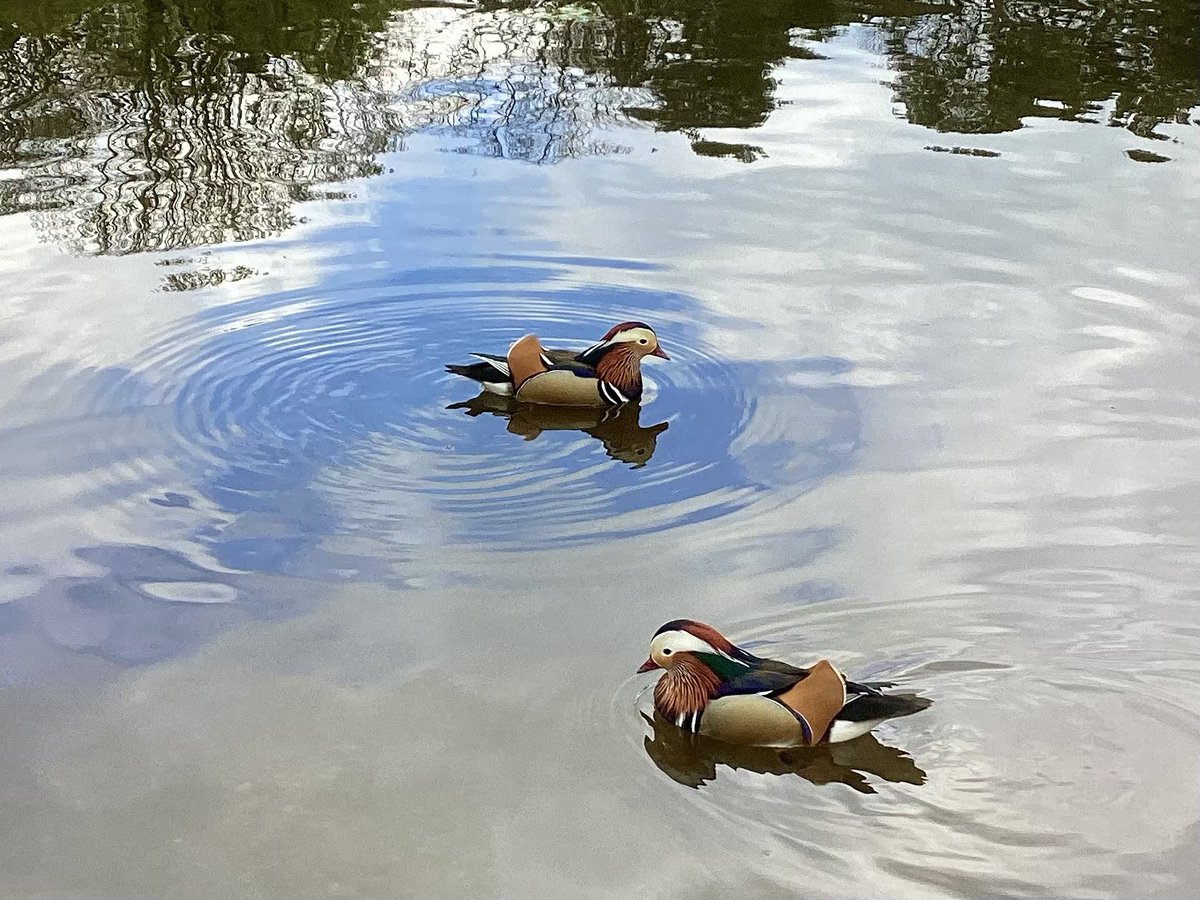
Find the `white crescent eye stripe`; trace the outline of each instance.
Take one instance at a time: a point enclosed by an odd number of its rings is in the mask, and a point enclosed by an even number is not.
[[[685,651],[707,653],[715,655],[721,655],[716,649],[706,642],[685,631],[675,630],[660,634],[654,638],[651,644],[652,654],[668,648],[675,652]]]

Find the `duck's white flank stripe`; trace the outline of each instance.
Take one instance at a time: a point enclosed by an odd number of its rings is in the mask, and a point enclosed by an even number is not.
[[[616,404],[628,402],[628,398],[623,395],[616,387],[609,383],[601,380],[599,383],[599,388],[602,398],[611,403]]]

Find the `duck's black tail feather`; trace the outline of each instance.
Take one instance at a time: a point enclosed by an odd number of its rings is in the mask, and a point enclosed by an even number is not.
[[[445,367],[448,372],[481,382],[500,381],[504,380],[503,375],[493,366],[484,362],[464,365],[448,364]]]
[[[855,722],[907,716],[928,708],[933,703],[931,699],[908,693],[898,694],[867,694],[859,697],[846,705],[837,716],[839,720]]]

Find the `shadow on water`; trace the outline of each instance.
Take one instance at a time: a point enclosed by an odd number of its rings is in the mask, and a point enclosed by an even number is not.
[[[645,428],[640,422],[642,409],[640,403],[628,403],[618,407],[596,409],[541,406],[517,402],[504,396],[483,392],[474,398],[450,405],[447,409],[462,409],[468,416],[475,417],[488,413],[507,420],[507,431],[529,442],[550,431],[579,431],[600,441],[610,459],[629,464],[631,468],[641,468],[652,458],[660,435],[669,428],[667,420]]]
[[[79,253],[117,254],[167,250],[275,235],[297,223],[296,201],[348,196],[321,186],[382,173],[379,157],[418,132],[440,136],[448,150],[543,164],[579,156],[630,152],[613,126],[645,125],[686,136],[697,154],[751,162],[763,156],[759,147],[706,138],[703,129],[758,127],[776,107],[774,69],[788,58],[820,59],[820,42],[864,22],[857,39],[890,61],[895,95],[909,121],[941,131],[979,133],[1012,130],[1033,115],[1125,126],[1147,138],[1162,121],[1185,121],[1198,89],[1194,3],[1127,0],[1097,5],[969,0],[954,4],[877,0],[650,0],[604,0],[591,6],[486,2],[470,7],[390,2],[267,3],[160,0],[105,4],[69,0],[49,6],[25,2],[5,6],[11,24],[0,31],[0,165],[18,173],[0,182],[0,214],[31,210],[44,236]],[[212,282],[209,276],[176,277],[173,288]]]
[[[698,788],[716,779],[719,767],[783,776],[794,775],[818,785],[841,783],[861,793],[876,793],[868,775],[886,782],[919,785],[925,784],[926,774],[904,751],[881,743],[871,733],[847,742],[808,748],[783,749],[735,746],[685,732],[655,712],[651,715],[643,712],[642,717],[651,730],[644,740],[644,749],[656,766],[672,780],[689,787]]]

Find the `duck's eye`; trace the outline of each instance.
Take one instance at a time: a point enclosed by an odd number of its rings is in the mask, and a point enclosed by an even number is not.
[[[668,648],[664,648],[662,652],[664,656],[668,656],[672,654],[672,650]]]
[[[648,343],[648,340],[643,338],[644,339],[639,339],[638,343],[644,345]]]

